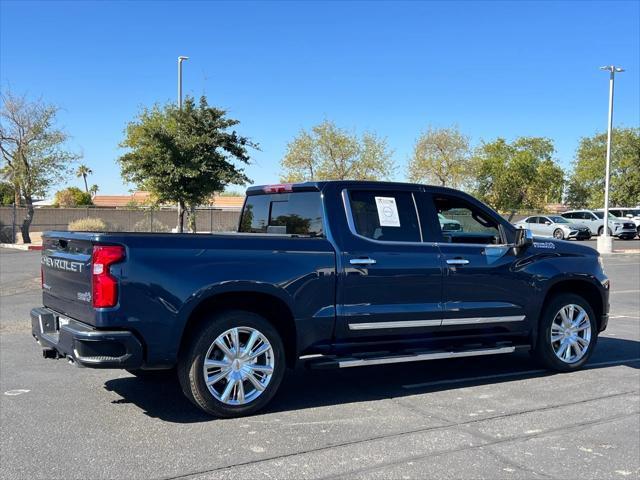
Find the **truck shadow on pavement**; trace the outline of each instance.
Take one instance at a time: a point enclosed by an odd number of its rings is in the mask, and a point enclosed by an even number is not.
[[[490,357],[469,358],[333,370],[308,370],[303,367],[288,372],[277,395],[262,413],[273,413],[358,402],[365,402],[462,388],[557,375],[561,374],[542,370],[526,352]],[[112,402],[116,406],[120,404],[134,404],[148,416],[174,423],[197,423],[217,420],[198,409],[183,395],[174,373],[151,378],[122,377],[105,382],[105,389],[123,397]],[[640,369],[640,342],[632,340],[600,337],[597,348],[586,369],[595,369],[624,365],[636,369]]]

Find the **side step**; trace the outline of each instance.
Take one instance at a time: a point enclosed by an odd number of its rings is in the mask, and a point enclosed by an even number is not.
[[[445,350],[404,353],[375,354],[347,357],[328,357],[322,356],[307,360],[307,367],[317,369],[328,368],[344,368],[387,364],[402,363],[423,361],[467,357],[491,355],[512,353],[516,350],[516,346],[498,346],[500,347],[470,349],[462,350]]]

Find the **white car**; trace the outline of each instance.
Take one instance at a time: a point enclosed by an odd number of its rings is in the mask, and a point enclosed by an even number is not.
[[[591,238],[591,232],[588,226],[580,223],[573,223],[559,215],[549,215],[545,216],[534,216],[528,217],[513,224],[518,227],[529,229],[534,235],[553,237],[557,239],[569,239],[574,238],[578,240],[587,240]]]
[[[442,231],[463,231],[463,227],[459,221],[452,219],[446,217],[440,213],[438,213],[438,217],[439,221]]]
[[[561,216],[572,222],[579,222],[588,226],[592,234],[602,235],[604,227],[604,213],[602,212],[587,210],[575,210],[562,213]],[[610,235],[624,239],[633,239],[637,233],[635,226],[631,221],[622,221],[609,213],[608,226]]]
[[[640,208],[615,207],[609,209],[610,214],[616,217],[622,221],[628,221],[633,222],[636,228],[637,235],[640,237]],[[604,209],[600,209],[597,211],[601,211]]]

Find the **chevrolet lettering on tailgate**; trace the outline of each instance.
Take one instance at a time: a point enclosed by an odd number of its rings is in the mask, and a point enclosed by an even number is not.
[[[76,262],[63,259],[48,257],[50,256],[43,256],[41,260],[42,264],[48,266],[46,267],[53,268],[59,270],[75,272],[81,273],[83,270],[84,264],[80,262]]]

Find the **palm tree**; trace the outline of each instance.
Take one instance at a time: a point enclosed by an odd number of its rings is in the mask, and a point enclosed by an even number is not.
[[[98,185],[94,184],[90,187],[89,192],[91,194],[92,198],[95,197],[99,189]]]
[[[84,181],[85,187],[86,192],[89,193],[89,191],[87,181],[87,176],[93,173],[91,169],[87,166],[83,164],[80,164],[76,172],[76,176],[79,178],[82,177]]]

